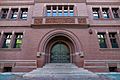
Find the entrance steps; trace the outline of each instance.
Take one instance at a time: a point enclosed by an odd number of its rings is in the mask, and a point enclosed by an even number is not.
[[[38,68],[30,72],[25,74],[25,75],[22,76],[25,78],[39,78],[39,80],[88,80],[86,79],[93,80],[102,80],[98,78],[100,77],[94,73],[82,68],[78,68],[78,67],[71,63],[49,63],[47,64],[42,68]]]

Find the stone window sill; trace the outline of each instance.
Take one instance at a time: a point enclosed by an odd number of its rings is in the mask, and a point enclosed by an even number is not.
[[[27,21],[27,19],[0,19],[0,21]]]
[[[21,48],[0,48],[0,51],[21,51]]]
[[[98,50],[103,51],[120,51],[120,48],[101,48]]]
[[[93,20],[120,20],[120,18],[102,18],[94,19],[93,17]]]

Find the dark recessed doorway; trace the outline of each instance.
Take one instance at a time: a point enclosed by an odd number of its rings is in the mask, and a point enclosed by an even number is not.
[[[70,61],[70,51],[68,46],[64,43],[59,41],[59,42],[56,43],[52,46],[51,51],[51,57],[50,62],[53,63],[69,63]]]

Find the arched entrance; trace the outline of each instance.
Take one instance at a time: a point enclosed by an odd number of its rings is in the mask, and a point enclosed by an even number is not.
[[[60,41],[57,42],[52,46],[51,51],[50,62],[53,63],[69,63],[70,61],[70,52],[69,48],[64,42]]]
[[[79,66],[82,66],[84,61],[83,60],[85,59],[80,57],[79,52],[84,51],[83,48],[83,44],[82,46],[81,42],[77,36],[72,32],[68,30],[64,29],[55,29],[53,30],[52,30],[44,35],[44,36],[40,41],[39,45],[38,46],[38,52],[44,53],[42,54],[41,55],[41,56],[37,58],[38,66],[39,67],[41,67],[47,63],[53,62],[56,63],[60,62],[63,63],[69,63],[67,62],[73,63]],[[52,59],[52,55],[55,56],[53,55],[57,56],[58,57],[59,55],[59,53],[58,54],[57,52],[59,52],[62,54],[61,52],[62,52],[67,56],[70,58],[66,58],[67,57],[62,58],[62,61],[60,61],[60,58],[58,58],[57,59],[58,62],[55,62],[51,60],[55,60],[56,57],[54,57]],[[63,49],[64,46],[66,48],[64,49],[68,52],[64,52],[64,50],[60,50],[61,46],[60,48],[61,44]],[[59,49],[54,52],[56,47],[59,47]],[[65,62],[64,59],[65,58],[66,61]],[[54,55],[56,54],[56,52],[57,54],[58,55]]]

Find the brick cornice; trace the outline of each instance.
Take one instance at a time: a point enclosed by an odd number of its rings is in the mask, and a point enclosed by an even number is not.
[[[96,25],[90,24],[90,27],[120,27],[120,25],[114,25],[116,24],[111,25],[107,24],[109,25],[106,24],[104,25],[98,25],[100,24]]]
[[[87,5],[119,5],[120,4],[120,0],[119,2],[86,2]]]
[[[34,0],[0,0],[0,6],[7,5],[5,6],[18,5],[30,5],[34,4]]]
[[[35,0],[35,3],[85,3],[87,1],[85,0]]]

